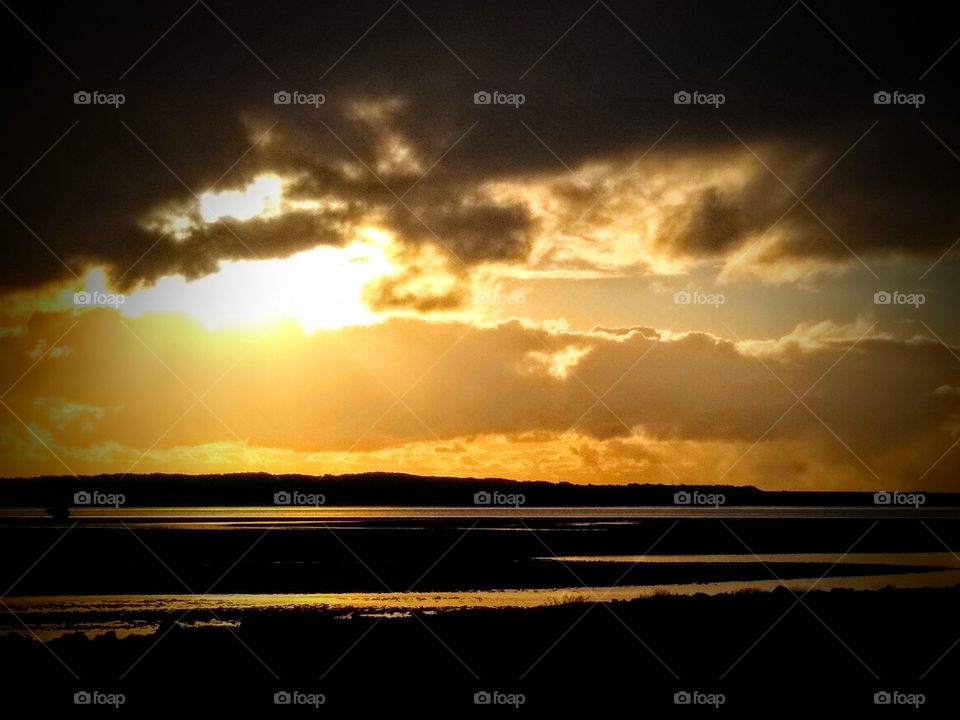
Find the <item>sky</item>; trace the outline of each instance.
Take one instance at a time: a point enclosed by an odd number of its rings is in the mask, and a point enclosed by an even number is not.
[[[945,3],[713,2],[276,2],[93,3],[75,7],[5,0],[0,11],[4,153],[0,181],[0,475],[248,471],[322,473],[382,471],[600,483],[736,484],[772,489],[960,490],[960,238],[959,32]]]

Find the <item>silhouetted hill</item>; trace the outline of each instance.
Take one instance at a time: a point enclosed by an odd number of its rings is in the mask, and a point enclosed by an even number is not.
[[[754,487],[720,486],[683,486],[640,484],[614,485],[583,485],[565,482],[517,481],[498,478],[455,478],[377,472],[345,475],[319,475],[251,473],[204,475],[166,474],[117,474],[75,477],[57,476],[0,479],[0,507],[58,507],[74,505],[77,492],[122,494],[128,506],[252,506],[274,505],[277,492],[323,495],[322,504],[342,506],[362,505],[385,506],[474,506],[476,493],[488,493],[494,505],[511,505],[522,500],[524,506],[673,506],[676,492],[722,494],[724,505],[755,506],[873,506],[873,492],[836,492],[764,491]],[[960,493],[930,493],[924,497],[924,507],[960,506]]]

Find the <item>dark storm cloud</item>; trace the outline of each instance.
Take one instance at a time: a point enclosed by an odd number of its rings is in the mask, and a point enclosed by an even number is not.
[[[717,254],[743,238],[745,225],[741,208],[722,195],[714,188],[710,188],[697,194],[693,202],[681,208],[678,231],[664,238],[676,249],[690,250],[692,253]]]
[[[528,234],[532,221],[524,207],[517,205],[498,205],[467,195],[467,190],[460,194],[453,187],[442,188],[446,197],[430,202],[419,202],[409,207],[400,205],[390,216],[391,224],[406,238],[418,238],[422,241],[439,243],[465,264],[486,260],[497,261],[522,259],[528,249]]]
[[[266,219],[256,218],[240,223],[228,218],[216,223],[205,225],[191,233],[188,239],[181,241],[172,238],[166,242],[161,242],[132,267],[127,277],[155,277],[177,273],[193,278],[214,272],[220,260],[238,260],[252,258],[268,258],[279,254],[286,255],[322,244],[340,244],[350,216],[350,211],[318,213],[307,211],[294,211],[279,217]],[[278,237],[282,242],[282,248],[278,248]]]
[[[419,277],[419,269],[415,265],[405,269],[399,276],[393,275],[378,279],[364,290],[364,299],[373,311],[402,310],[411,310],[424,313],[456,309],[462,306],[468,298],[466,291],[459,287],[425,291],[411,288],[411,283]]]
[[[787,238],[765,255],[770,262],[799,257],[842,258],[913,252],[935,257],[953,241],[960,226],[960,164],[941,143],[960,149],[954,92],[960,49],[919,79],[956,38],[935,4],[909,15],[867,3],[796,5],[747,55],[742,55],[791,4],[762,2],[629,4],[596,5],[550,50],[552,44],[591,6],[588,2],[470,3],[412,2],[391,7],[389,2],[232,4],[213,1],[193,7],[154,48],[150,47],[191,5],[98,3],[73,7],[12,1],[11,8],[62,60],[62,64],[8,12],[2,16],[5,170],[3,203],[0,226],[10,261],[0,267],[0,288],[16,288],[68,276],[86,263],[104,263],[127,284],[173,272],[195,275],[211,271],[222,258],[284,256],[310,245],[344,243],[364,215],[380,215],[402,241],[434,243],[467,263],[523,258],[536,222],[522,206],[494,202],[478,190],[486,180],[561,174],[591,159],[637,158],[675,121],[680,121],[651,156],[661,162],[709,153],[755,151],[770,168],[734,195],[707,188],[677,212],[660,242],[667,253],[710,257],[729,251],[776,219],[796,200],[775,175],[802,196],[837,159],[841,160],[803,199],[819,217],[800,204],[783,220]],[[171,203],[188,204],[219,179],[218,189],[234,189],[264,170],[297,176],[294,196],[338,202],[280,219],[210,226],[183,242],[144,227],[144,219]],[[873,93],[884,89],[927,94],[920,109],[873,105]],[[126,94],[121,108],[73,105],[73,93],[82,89]],[[675,91],[724,92],[727,102],[719,108],[674,105]],[[473,105],[473,94],[481,89],[524,93],[524,106]],[[320,108],[273,105],[276,90],[325,93]],[[399,99],[393,110],[358,115],[356,102]],[[400,144],[416,154],[416,164],[383,162]],[[78,124],[20,180],[16,181],[77,120]],[[840,159],[875,121],[877,125]]]

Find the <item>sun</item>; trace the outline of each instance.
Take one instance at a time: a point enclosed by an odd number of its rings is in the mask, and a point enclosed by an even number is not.
[[[393,238],[389,233],[369,226],[360,232],[356,240],[343,247],[320,246],[280,259],[229,261],[221,263],[218,271],[198,279],[188,280],[179,275],[163,277],[151,286],[138,289],[128,295],[118,309],[125,316],[138,317],[148,313],[181,313],[193,317],[209,329],[256,327],[293,319],[308,333],[345,327],[375,324],[383,319],[362,301],[363,289],[368,283],[397,271],[391,252]],[[85,277],[84,290],[93,293],[107,291],[103,270],[93,270]]]
[[[210,329],[259,326],[285,320],[296,320],[306,333],[374,323],[383,319],[363,301],[363,288],[378,278],[397,272],[394,235],[371,224],[358,229],[352,242],[342,246],[319,246],[282,258],[221,261],[216,272],[190,281],[181,275],[166,276],[129,294],[117,309],[126,316],[137,317],[147,313],[180,313],[193,317]],[[254,219],[269,220],[290,211],[317,209],[321,202],[285,197],[291,179],[271,173],[259,175],[239,189],[204,192],[195,211],[185,214],[161,212],[156,229],[172,235],[177,241],[187,241],[191,230],[227,219],[242,223]],[[83,289],[90,293],[107,293],[105,271],[93,268],[86,276]]]

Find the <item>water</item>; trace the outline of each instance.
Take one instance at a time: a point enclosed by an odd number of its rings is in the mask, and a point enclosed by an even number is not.
[[[745,592],[768,592],[782,586],[794,592],[841,589],[866,591],[887,588],[940,588],[960,585],[960,559],[951,552],[935,553],[873,554],[804,554],[648,556],[581,556],[541,558],[544,562],[583,563],[589,562],[721,564],[835,563],[839,565],[875,564],[902,567],[942,568],[920,572],[892,572],[888,574],[708,582],[616,586],[414,592],[292,593],[185,594],[89,596],[85,595],[27,596],[5,598],[9,610],[32,619],[28,627],[13,625],[0,626],[0,635],[16,634],[46,642],[69,634],[83,634],[90,638],[113,632],[120,638],[138,635],[153,635],[161,629],[158,619],[178,616],[177,623],[184,628],[198,627],[239,626],[239,617],[248,612],[331,611],[379,617],[403,617],[412,612],[546,607],[575,602],[615,602],[662,596],[718,595]],[[196,611],[214,614],[213,620],[184,622],[181,616]]]
[[[825,519],[834,518],[931,518],[960,519],[960,508],[946,507],[915,507],[867,506],[858,507],[768,506],[731,506],[707,507],[673,506],[557,507],[505,506],[417,507],[411,506],[272,506],[153,507],[141,506],[102,507],[79,506],[70,508],[71,519],[83,521],[96,520],[143,522],[238,522],[266,524],[303,521],[503,519],[544,520],[601,520],[608,521],[662,518],[715,518],[734,519],[767,518]],[[49,519],[44,508],[0,508],[0,519],[13,520]]]
[[[514,608],[531,609],[581,602],[631,601],[656,596],[721,595],[746,592],[769,592],[783,586],[796,593],[829,590],[875,591],[884,588],[940,588],[960,585],[960,557],[952,552],[751,552],[647,554],[606,552],[578,554],[568,549],[593,549],[586,537],[598,533],[625,538],[649,522],[706,518],[755,521],[783,518],[805,524],[810,520],[922,518],[948,518],[960,515],[956,509],[757,507],[690,508],[686,507],[557,507],[545,508],[431,507],[270,507],[163,508],[159,507],[75,508],[67,521],[52,522],[41,508],[2,509],[0,517],[8,528],[41,528],[43,533],[62,527],[81,533],[133,527],[146,532],[203,540],[214,530],[286,529],[300,531],[307,545],[321,536],[319,528],[351,529],[379,540],[379,532],[404,530],[415,536],[426,527],[466,532],[483,523],[474,533],[532,533],[531,522],[539,531],[564,532],[567,552],[549,556],[546,546],[537,547],[541,555],[528,554],[526,559],[540,566],[566,566],[572,571],[567,584],[552,575],[554,585],[539,587],[468,587],[477,579],[472,570],[456,589],[367,592],[270,592],[278,587],[263,586],[264,592],[118,594],[56,594],[7,596],[0,612],[0,635],[20,635],[44,642],[74,633],[92,638],[111,633],[119,638],[157,634],[172,621],[184,629],[239,626],[248,613],[327,612],[343,618],[358,616],[403,617],[415,612],[430,613]],[[605,585],[585,587],[574,582],[578,569],[614,565],[641,570],[624,586],[614,582],[618,571]],[[723,579],[723,568],[754,566],[760,579]],[[327,561],[321,554],[315,570],[302,563],[322,583]],[[653,578],[644,584],[644,568],[674,573]],[[269,556],[274,564],[290,562],[282,553]],[[540,574],[524,575],[533,585],[542,581]],[[802,546],[808,542],[801,533],[790,544]],[[704,567],[713,571],[709,581],[704,581]],[[407,558],[417,568],[422,560]],[[620,548],[618,539],[607,550]]]

